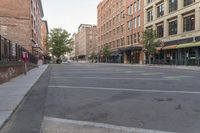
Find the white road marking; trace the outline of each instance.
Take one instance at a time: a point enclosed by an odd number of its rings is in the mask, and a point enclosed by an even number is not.
[[[55,131],[59,131],[59,133],[73,132],[80,133],[100,133],[100,132],[105,133],[171,133],[173,132],[168,132],[155,130],[151,130],[139,128],[126,127],[122,126],[110,125],[112,124],[99,123],[83,121],[73,120],[64,119],[49,117],[44,117],[43,123],[42,126],[42,131],[45,133],[55,133]]]
[[[141,75],[147,76],[156,75],[163,75],[165,73],[141,73]]]
[[[134,89],[118,88],[112,88],[96,87],[87,87],[71,86],[48,86],[48,88],[60,88],[75,89],[79,89],[94,90],[101,90],[116,91],[126,91],[137,92],[141,92],[156,93],[170,93],[185,94],[200,94],[200,92],[198,91],[176,91],[160,90],[150,90]]]
[[[168,80],[175,81],[176,80],[177,82],[178,79],[169,79],[165,78],[167,79],[157,78],[133,78],[135,77],[131,78],[116,78],[102,77],[68,77],[60,76],[58,77],[54,76],[50,78],[55,79],[92,79],[107,80],[148,80],[153,81],[151,80],[162,81],[167,81],[165,80],[170,81]]]
[[[192,78],[192,76],[187,76],[182,75],[178,76],[168,76],[163,78],[167,79],[171,79],[174,80],[186,78]]]
[[[74,72],[53,72],[50,74],[71,74],[69,73],[74,74],[82,74],[83,72],[83,74],[87,73],[102,74],[123,74],[126,73],[124,74],[138,73],[145,72],[143,71],[110,71],[104,72],[106,71],[102,72],[96,72],[90,71],[92,72],[88,71],[79,71],[81,72],[77,71],[72,71]]]

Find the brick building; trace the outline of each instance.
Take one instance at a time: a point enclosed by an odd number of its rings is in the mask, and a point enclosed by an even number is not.
[[[144,26],[143,16],[144,18],[144,9],[143,11],[144,4],[143,0],[102,0],[104,1],[100,2],[97,8],[98,12],[98,49],[99,53],[105,46],[109,46],[112,52],[110,61],[112,62],[127,63],[144,63],[144,53],[142,52],[143,46],[141,42],[142,33],[144,29],[143,24]]]
[[[145,23],[145,29],[153,29],[157,31],[159,39],[163,42],[163,46],[157,48],[159,53],[155,55],[154,59],[156,63],[170,64],[193,65],[200,65],[200,0],[145,0],[145,15],[144,19]]]
[[[77,57],[82,60],[89,60],[92,55],[95,51],[96,50],[97,38],[97,27],[93,25],[87,24],[81,24],[78,29],[78,33],[75,36],[75,45],[76,51],[75,49],[76,54],[76,58]]]
[[[123,62],[123,58],[121,53],[118,50],[118,49],[123,47],[126,45],[125,42],[125,35],[124,37],[125,29],[125,25],[123,17],[123,15],[125,12],[125,1],[123,0],[102,0],[104,1],[100,2],[97,8],[98,12],[98,22],[97,26],[98,30],[98,52],[101,53],[102,49],[106,46],[108,46],[112,52],[110,61],[111,60],[113,62]],[[100,55],[101,58],[104,55]]]
[[[41,36],[41,29],[42,21],[43,15],[44,17],[43,10],[41,0],[0,0],[0,34],[8,39],[21,45],[31,52],[39,56],[40,53],[42,53]]]
[[[48,54],[47,43],[47,39],[49,31],[48,26],[48,25],[47,21],[43,20],[42,22],[41,29],[41,47],[44,55],[47,55]]]

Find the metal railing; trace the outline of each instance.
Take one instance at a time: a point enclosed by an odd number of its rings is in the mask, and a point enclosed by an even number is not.
[[[37,60],[38,60],[36,57],[23,47],[17,44],[18,43],[13,43],[13,42],[5,38],[0,35],[0,62],[3,62],[22,61],[22,54],[23,52],[27,52],[28,54],[30,64],[31,63],[37,64]]]

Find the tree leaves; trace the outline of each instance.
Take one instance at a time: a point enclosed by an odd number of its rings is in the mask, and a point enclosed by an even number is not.
[[[107,59],[109,57],[111,53],[109,47],[107,46],[106,45],[103,49],[103,54]]]
[[[49,35],[48,42],[48,46],[51,53],[58,58],[60,58],[60,56],[65,54],[67,52],[71,52],[72,50],[73,49],[68,46],[73,42],[72,39],[71,37],[70,39],[70,35],[66,30],[59,28],[55,28],[53,29],[52,29]]]
[[[157,36],[157,35],[156,31],[155,31],[151,29],[148,29],[144,31],[143,36],[143,40],[145,48],[146,49],[148,54],[151,55],[155,54],[157,45],[158,45]]]

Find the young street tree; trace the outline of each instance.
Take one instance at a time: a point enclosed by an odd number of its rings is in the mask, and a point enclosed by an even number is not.
[[[60,28],[55,28],[53,29],[52,29],[49,35],[48,44],[48,46],[52,55],[56,56],[57,60],[60,60],[60,57],[66,53],[68,52],[68,53],[72,51],[72,47],[71,49],[69,45],[72,43],[72,38],[70,38],[70,34],[65,30]]]
[[[107,46],[106,45],[103,49],[103,54],[106,60],[107,63],[108,59],[109,58],[111,53],[109,47]]]
[[[148,53],[149,60],[149,64],[151,64],[151,58],[156,52],[156,47],[157,47],[159,43],[157,39],[157,35],[156,31],[155,31],[151,29],[146,29],[148,30],[145,30],[143,34],[143,38],[144,46],[146,50],[147,55]]]

